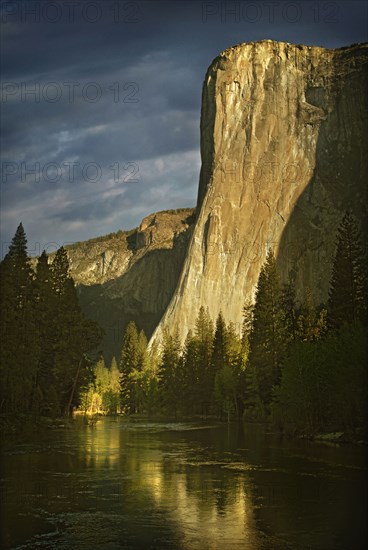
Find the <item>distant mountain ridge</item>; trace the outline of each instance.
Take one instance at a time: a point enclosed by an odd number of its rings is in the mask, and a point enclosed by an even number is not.
[[[195,219],[195,208],[182,208],[181,209],[158,212],[145,217],[138,228],[115,233],[66,246],[72,275],[77,286],[81,308],[88,317],[98,322],[105,332],[102,347],[105,357],[109,361],[113,355],[118,356],[121,348],[123,332],[128,322],[132,319],[150,337],[163,314],[173,294],[177,284]]]

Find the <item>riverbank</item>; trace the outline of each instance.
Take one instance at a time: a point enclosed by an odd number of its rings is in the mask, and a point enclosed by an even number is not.
[[[364,429],[358,429],[350,432],[337,431],[335,432],[319,433],[312,436],[305,436],[303,435],[297,437],[300,439],[306,439],[310,440],[336,444],[347,444],[368,445],[368,440]]]
[[[347,444],[368,445],[368,436],[367,429],[362,427],[357,427],[346,430],[336,427],[332,429],[326,429],[322,431],[312,431],[297,429],[294,427],[289,425],[287,426],[278,427],[280,434],[285,437],[291,439],[309,440],[310,441],[323,442],[333,444]],[[275,429],[275,424],[272,425]]]
[[[73,418],[67,417],[57,417],[55,418],[40,416],[35,417],[23,414],[18,414],[16,415],[0,415],[0,433],[2,437],[19,436],[26,435],[35,432],[39,432],[44,430],[55,429],[71,428],[73,424]]]
[[[93,426],[99,418],[103,418],[109,415],[85,415],[80,411],[75,411],[73,417],[58,417],[54,418],[42,416],[34,417],[22,414],[14,415],[0,415],[0,433],[2,438],[6,438],[14,436],[20,437],[49,430],[68,429],[72,428],[77,418],[84,417],[87,425]],[[303,433],[290,430],[281,430],[271,423],[254,421],[252,422],[247,421],[245,422],[254,425],[259,425],[261,431],[272,432],[288,439],[297,439],[313,441],[339,445],[341,444],[368,445],[367,431],[362,428],[358,428],[348,431],[337,430],[312,434],[307,432]],[[146,422],[195,422],[206,423],[213,422],[227,424],[228,422],[215,416],[197,417],[199,416],[171,417],[164,415],[149,415],[141,414],[123,415],[120,414],[116,415],[111,415],[110,418],[124,418],[124,421],[133,423]],[[244,420],[239,420],[233,419],[230,424],[239,423],[244,423]]]

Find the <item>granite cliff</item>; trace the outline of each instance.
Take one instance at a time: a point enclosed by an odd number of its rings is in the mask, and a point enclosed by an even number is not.
[[[349,208],[361,223],[365,239],[367,234],[367,169],[368,45],[364,44],[333,50],[264,40],[260,42],[240,44],[221,53],[208,68],[203,87],[201,122],[201,153],[202,161],[197,204],[197,219],[177,288],[153,338],[160,337],[164,327],[178,326],[182,340],[193,324],[200,305],[208,306],[213,319],[221,309],[226,320],[241,324],[243,302],[253,297],[259,273],[269,247],[274,247],[284,281],[294,269],[299,297],[304,284],[313,288],[316,303],[324,302],[327,296],[337,228],[345,210]]]
[[[361,224],[363,237],[367,242],[367,166],[366,157],[368,129],[368,44],[360,44],[335,50],[265,40],[260,42],[240,44],[224,51],[210,64],[203,86],[200,130],[202,164],[196,209],[184,209],[153,214],[144,219],[139,228],[75,244],[67,248],[73,277],[77,283],[82,310],[105,329],[106,334],[102,346],[107,358],[120,351],[124,327],[132,319],[153,339],[160,339],[164,327],[178,327],[182,341],[193,325],[200,305],[207,306],[213,319],[221,310],[227,320],[241,326],[243,303],[253,297],[261,266],[270,247],[274,249],[284,282],[292,271],[296,278],[297,298],[301,299],[303,286],[312,287],[316,304],[326,302],[337,228],[345,211],[350,209]]]
[[[119,356],[122,343],[123,332],[128,322],[133,319],[149,338],[163,314],[172,296],[178,281],[195,218],[194,209],[184,209],[160,212],[150,215],[143,219],[139,227],[130,231],[121,231],[105,236],[74,244],[66,247],[72,275],[76,283],[81,307],[86,315],[97,322],[106,332],[101,346],[107,361],[114,355]]]

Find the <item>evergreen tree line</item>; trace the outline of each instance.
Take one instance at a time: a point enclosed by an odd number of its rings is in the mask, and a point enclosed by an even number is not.
[[[226,324],[221,312],[214,325],[206,309],[201,306],[193,330],[188,333],[185,343],[181,346],[177,330],[164,332],[159,352],[155,345],[148,350],[145,335],[131,321],[125,332],[118,369],[120,373],[120,401],[117,410],[127,413],[164,413],[172,416],[183,415],[215,415],[223,418],[242,417],[253,420],[272,420],[287,429],[311,434],[324,429],[341,429],[348,430],[364,426],[366,419],[367,362],[367,263],[356,222],[350,213],[346,213],[339,228],[327,306],[314,306],[313,289],[305,288],[302,303],[296,301],[295,276],[290,276],[288,284],[282,284],[273,252],[269,251],[259,276],[254,304],[245,304],[242,331],[239,335],[232,323]],[[109,411],[108,398],[105,407]]]
[[[23,413],[60,415],[70,413],[73,407],[78,405],[79,391],[92,378],[92,363],[87,354],[96,347],[101,339],[101,332],[95,323],[85,318],[80,311],[74,281],[70,275],[67,254],[63,247],[58,250],[51,265],[45,252],[38,258],[34,271],[27,253],[27,239],[22,225],[20,223],[4,260],[0,263],[0,299],[1,317],[0,336],[1,340],[0,361],[0,412],[7,414]]]
[[[83,316],[79,308],[74,282],[70,275],[67,254],[63,248],[58,250],[51,265],[45,253],[41,254],[34,271],[27,256],[26,237],[21,223],[0,268],[1,294],[1,412],[10,413],[58,414],[69,413],[74,406],[89,414],[164,414],[170,416],[216,416],[222,418],[244,418],[252,420],[272,420],[285,429],[311,434],[324,429],[352,429],[364,426],[366,420],[367,360],[367,260],[363,250],[357,224],[348,212],[339,227],[327,306],[314,307],[313,289],[305,288],[302,303],[296,301],[295,277],[291,276],[287,284],[282,284],[273,252],[269,251],[259,276],[254,303],[245,304],[241,335],[232,323],[227,324],[221,312],[214,324],[206,308],[200,307],[194,327],[181,347],[178,330],[164,332],[162,342],[148,347],[145,334],[131,321],[125,330],[120,357],[107,368],[101,355],[93,366],[90,356],[102,337],[97,325]]]

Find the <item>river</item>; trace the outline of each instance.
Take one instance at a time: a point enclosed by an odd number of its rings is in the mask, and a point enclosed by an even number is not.
[[[1,457],[1,525],[3,549],[113,550],[117,549],[250,550],[266,549],[279,550],[356,550],[367,548],[367,448],[362,446],[336,445],[296,440],[282,440],[278,435],[267,433],[261,425],[231,424],[128,422],[121,419],[101,418],[95,426],[86,426],[80,417],[71,429],[57,429],[18,441],[8,441],[3,447]]]

